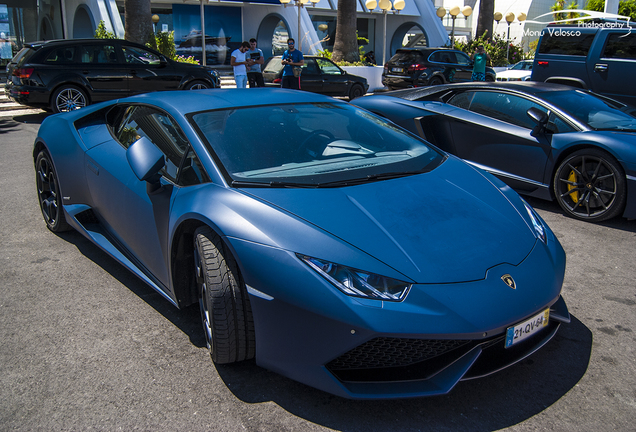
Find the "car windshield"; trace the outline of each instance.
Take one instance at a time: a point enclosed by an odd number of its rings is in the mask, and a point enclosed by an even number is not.
[[[264,69],[263,72],[275,72],[275,73],[279,72],[282,68],[281,58],[279,57],[274,57],[266,64]]]
[[[575,90],[566,91],[544,92],[541,97],[567,112],[580,121],[586,124],[593,129],[598,130],[611,130],[636,131],[636,110],[632,108],[615,101],[599,97],[583,91]]]
[[[522,62],[519,62],[509,69],[512,70],[531,70],[532,68],[532,62],[520,61]]]
[[[444,156],[425,142],[380,117],[345,103],[323,103],[284,104],[209,111],[193,114],[191,118],[206,145],[224,169],[229,182],[238,187],[321,187],[344,186],[416,174],[431,170],[444,160]]]

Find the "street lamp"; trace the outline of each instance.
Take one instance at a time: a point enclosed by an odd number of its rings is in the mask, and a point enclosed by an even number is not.
[[[383,42],[382,63],[384,66],[386,57],[386,43],[387,13],[393,9],[393,13],[398,13],[405,8],[405,0],[394,0],[394,3],[391,3],[391,0],[379,0],[379,5],[376,0],[367,0],[365,5],[369,11],[373,11],[377,6],[381,9],[384,16],[383,37]]]
[[[451,17],[452,21],[451,40],[451,47],[455,46],[454,45],[454,41],[455,21],[460,12],[459,6],[454,6],[449,9],[448,13]],[[473,11],[470,6],[466,6],[461,10],[462,16],[463,14],[466,20],[471,15]],[[436,14],[439,18],[443,20],[446,15],[447,11],[444,7],[439,7],[436,12]]]
[[[294,0],[294,4],[297,8],[298,14],[298,35],[297,42],[299,51],[302,51],[301,22],[301,8],[310,1],[314,7],[320,0]],[[286,7],[292,0],[279,0],[280,3]]]
[[[505,19],[507,23],[507,55],[506,57],[509,64],[510,33],[510,25],[515,21],[515,16],[513,12],[509,12],[505,14]],[[502,20],[503,16],[502,12],[495,12],[493,17],[497,24]],[[527,19],[527,15],[523,11],[517,18],[520,24]]]
[[[155,34],[156,32],[156,26],[160,19],[159,15],[155,14],[153,14],[151,18],[151,19],[153,23],[153,30]]]

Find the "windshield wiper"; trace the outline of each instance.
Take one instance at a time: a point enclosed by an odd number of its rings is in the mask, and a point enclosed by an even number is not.
[[[290,182],[273,181],[265,182],[253,182],[245,181],[233,180],[231,184],[234,187],[243,187],[266,188],[314,188],[319,187],[319,185],[302,183]]]
[[[284,188],[327,188],[349,186],[357,185],[371,182],[391,179],[420,174],[424,171],[402,171],[400,172],[396,172],[375,174],[371,174],[364,177],[320,183],[303,183],[279,181],[259,182],[253,182],[233,180],[231,184],[233,187]]]
[[[423,172],[421,171],[402,171],[400,172],[384,173],[367,175],[366,177],[343,180],[339,180],[330,182],[322,183],[317,184],[316,187],[322,188],[323,187],[332,187],[349,186],[367,183],[377,181],[379,181],[397,178],[420,174]]]

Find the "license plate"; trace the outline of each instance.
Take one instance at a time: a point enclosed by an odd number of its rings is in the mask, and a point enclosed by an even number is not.
[[[512,326],[507,329],[505,347],[508,348],[538,332],[548,325],[549,317],[549,308],[545,310],[527,320],[514,326]]]
[[[397,68],[395,67],[391,69],[391,72],[400,73],[404,72],[402,68]]]

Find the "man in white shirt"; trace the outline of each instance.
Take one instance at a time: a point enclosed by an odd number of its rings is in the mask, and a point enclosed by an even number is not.
[[[237,88],[247,88],[247,71],[246,66],[250,66],[254,64],[254,61],[248,58],[246,54],[250,48],[250,44],[247,42],[242,42],[241,46],[237,50],[233,51],[231,55],[231,59],[230,63],[233,68],[236,85]]]

